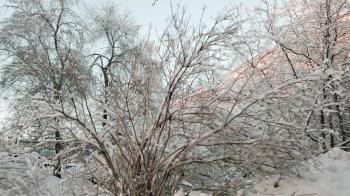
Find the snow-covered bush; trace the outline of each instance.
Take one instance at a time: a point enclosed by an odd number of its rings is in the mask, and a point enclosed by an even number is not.
[[[36,147],[50,147],[55,149],[53,174],[58,177],[74,176],[83,179],[79,184],[87,182],[112,195],[171,195],[181,188],[186,192],[197,191],[231,195],[254,180],[272,174],[292,174],[301,162],[317,152],[318,145],[324,150],[348,139],[347,133],[349,126],[345,123],[348,118],[348,76],[346,44],[332,40],[341,31],[347,32],[347,23],[341,14],[347,13],[348,3],[340,4],[305,4],[309,14],[300,11],[303,20],[280,25],[266,8],[269,28],[258,36],[255,31],[249,31],[237,8],[226,9],[215,18],[210,25],[201,21],[199,25],[191,25],[184,9],[172,10],[167,29],[154,41],[138,37],[138,28],[112,6],[92,14],[87,18],[79,17],[75,1],[55,1],[41,0],[35,1],[17,0],[9,2],[13,11],[11,17],[3,20],[0,32],[0,49],[7,60],[2,68],[2,83],[9,88],[8,95],[13,97],[13,113],[8,133],[34,141]],[[79,172],[62,172],[69,163],[79,165]],[[259,39],[270,40],[274,45],[261,47]],[[321,13],[335,13],[331,16],[317,14],[316,5],[322,5]],[[230,66],[237,66],[228,73],[218,68]],[[320,29],[314,25],[314,20],[322,24]],[[286,9],[298,8],[292,3]],[[327,18],[333,23],[323,25]]]

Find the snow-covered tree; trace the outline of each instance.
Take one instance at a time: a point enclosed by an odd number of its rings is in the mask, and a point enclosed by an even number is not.
[[[9,1],[8,6],[11,12],[11,16],[2,21],[1,34],[1,50],[5,60],[5,64],[2,68],[2,82],[5,87],[10,89],[9,94],[13,93],[14,105],[11,107],[16,111],[13,115],[13,122],[10,129],[19,129],[22,136],[27,134],[37,139],[54,140],[55,150],[58,155],[63,149],[61,123],[58,117],[48,115],[47,108],[43,107],[41,102],[46,102],[56,106],[61,106],[66,98],[72,96],[72,88],[77,85],[72,84],[72,78],[80,77],[82,82],[89,77],[87,71],[84,67],[84,60],[81,52],[84,48],[83,25],[69,7],[70,2],[66,1],[19,1]],[[55,175],[60,176],[60,158],[58,157],[58,162],[55,169]],[[78,88],[85,88],[84,81]],[[74,92],[80,92],[75,89]]]
[[[267,21],[265,25],[268,32],[268,38],[274,42],[275,49],[274,54],[278,57],[280,65],[275,65],[278,63],[270,63],[284,71],[289,69],[289,76],[283,79],[282,82],[286,82],[286,80],[300,80],[297,85],[293,85],[290,95],[289,95],[302,110],[297,116],[302,120],[295,123],[299,125],[304,124],[305,133],[312,140],[320,145],[321,149],[325,150],[345,142],[349,139],[349,125],[347,122],[349,118],[349,70],[348,66],[349,60],[349,56],[348,39],[350,30],[349,11],[350,6],[349,1],[344,0],[338,1],[329,0],[321,1],[300,1],[295,0],[277,4],[274,10],[267,4],[267,8],[263,10],[267,17]]]
[[[173,195],[178,189],[207,191],[217,194],[232,194],[247,184],[247,179],[255,179],[272,174],[289,174],[296,171],[296,167],[313,153],[314,141],[323,148],[329,138],[331,146],[347,141],[349,111],[348,94],[347,44],[343,41],[347,35],[347,1],[334,3],[327,1],[302,1],[299,5],[292,0],[279,9],[260,9],[269,19],[263,23],[245,24],[237,8],[225,9],[210,23],[201,18],[195,26],[182,7],[173,7],[167,26],[156,42],[139,36],[137,27],[126,16],[120,15],[116,7],[111,6],[95,11],[86,19],[76,12],[76,2],[39,0],[32,1],[12,0],[9,5],[13,11],[11,17],[3,20],[0,35],[0,48],[5,61],[2,70],[2,83],[12,98],[15,111],[11,117],[10,132],[19,131],[20,136],[37,141],[40,146],[55,146],[56,156],[52,159],[57,162],[54,175],[61,176],[60,163],[73,160],[84,166],[80,177],[87,178],[110,195]],[[262,24],[266,31],[251,30]],[[229,73],[219,68],[235,66]]]

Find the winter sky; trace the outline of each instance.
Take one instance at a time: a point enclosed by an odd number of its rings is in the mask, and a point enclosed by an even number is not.
[[[250,10],[259,4],[260,0],[158,0],[154,5],[154,0],[81,0],[79,1],[88,4],[88,7],[95,9],[102,8],[106,4],[115,3],[119,8],[122,11],[129,14],[131,18],[135,21],[135,23],[141,26],[141,31],[148,30],[151,25],[153,29],[155,28],[160,30],[165,27],[166,22],[166,18],[170,15],[170,4],[175,6],[179,4],[186,7],[186,11],[191,14],[191,19],[194,21],[199,18],[202,13],[204,7],[205,9],[205,13],[204,17],[207,22],[211,18],[216,16],[219,12],[225,8],[225,6],[229,6],[242,5],[242,9],[246,9]],[[5,9],[0,9],[1,13],[1,17],[7,16]],[[9,0],[0,0],[0,6],[2,7]]]
[[[185,6],[188,13],[190,13],[191,17],[194,21],[199,18],[202,12],[203,8],[205,8],[205,13],[204,18],[208,20],[218,14],[225,6],[236,5],[243,5],[242,9],[246,8],[251,9],[255,7],[259,2],[259,0],[159,0],[154,6],[153,4],[154,0],[81,0],[87,2],[90,6],[88,7],[98,8],[102,3],[100,2],[116,2],[120,9],[125,12],[129,14],[131,18],[135,21],[135,23],[141,26],[141,31],[147,32],[151,25],[153,30],[156,29],[160,30],[165,27],[166,19],[170,13],[170,6],[171,4],[175,6],[178,4]],[[5,114],[7,114],[5,105],[1,102],[3,102],[0,95],[0,123],[2,121]],[[7,16],[6,12],[1,8],[1,12],[2,17]],[[0,0],[0,6],[3,6],[7,0]]]
[[[170,6],[171,4],[175,6],[179,4],[186,7],[186,11],[191,14],[191,17],[194,21],[199,18],[202,13],[203,7],[205,7],[205,13],[204,18],[209,19],[217,15],[225,6],[238,5],[242,5],[242,9],[248,8],[249,9],[253,9],[261,0],[158,0],[153,6],[154,0],[89,0],[85,0],[93,7],[97,7],[101,5],[101,2],[113,2],[117,4],[121,11],[128,13],[135,22],[140,25],[142,30],[148,29],[150,27],[160,29],[164,28],[166,23],[166,19],[170,13]]]
[[[154,6],[153,4],[154,0],[120,0],[119,4],[121,8],[131,12],[131,14],[136,20],[136,22],[142,25],[148,25],[152,22],[152,26],[159,27],[165,24],[165,18],[169,15],[170,11],[170,4],[179,4],[184,5],[193,18],[198,18],[202,12],[203,7],[207,8],[206,9],[206,16],[209,17],[215,16],[219,12],[226,6],[233,5],[238,5],[240,4],[246,7],[252,7],[256,4],[258,4],[259,0],[179,0],[159,0]]]

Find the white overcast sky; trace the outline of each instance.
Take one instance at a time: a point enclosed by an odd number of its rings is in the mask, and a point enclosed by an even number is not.
[[[191,14],[193,18],[199,17],[202,12],[202,9],[205,5],[206,9],[206,13],[207,17],[214,16],[221,10],[226,6],[231,5],[237,5],[241,4],[246,7],[253,7],[258,4],[259,0],[160,0],[154,5],[152,5],[154,0],[119,0],[118,3],[123,10],[130,11],[132,16],[135,18],[136,22],[142,25],[148,25],[152,22],[152,26],[159,27],[163,25],[166,18],[170,13],[170,4],[178,4],[179,2],[186,7],[187,11]]]
[[[207,8],[206,9],[205,14],[205,18],[208,19],[217,15],[225,6],[236,5],[243,5],[242,9],[246,8],[253,9],[261,0],[159,0],[154,6],[153,4],[154,0],[80,0],[80,1],[89,5],[94,9],[102,8],[104,3],[109,2],[115,3],[119,6],[120,10],[129,14],[134,19],[137,24],[142,26],[143,28],[147,28],[151,25],[156,28],[163,28],[165,24],[165,20],[170,13],[170,4],[176,5],[180,3],[181,5],[186,6],[187,12],[191,14],[191,18],[194,20],[199,17],[202,12],[203,7]],[[2,7],[7,0],[0,0],[0,6]],[[1,9],[1,14],[0,18],[6,16],[3,9]]]
[[[150,25],[154,28],[160,29],[164,28],[166,19],[170,12],[170,4],[176,5],[180,3],[182,5],[186,7],[187,12],[191,14],[191,18],[195,20],[201,16],[202,10],[204,6],[206,7],[205,18],[208,19],[217,15],[225,6],[236,5],[243,5],[242,9],[246,8],[253,9],[261,0],[159,0],[154,6],[153,4],[154,0],[85,0],[89,4],[97,8],[101,6],[101,2],[106,1],[111,1],[116,3],[122,11],[128,13],[134,19],[137,24],[142,26],[143,30],[147,29]]]

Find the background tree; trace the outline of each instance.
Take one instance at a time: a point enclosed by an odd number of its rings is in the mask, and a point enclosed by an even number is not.
[[[2,82],[6,87],[11,89],[10,93],[14,93],[13,109],[15,109],[14,120],[11,129],[19,129],[22,135],[24,130],[28,135],[34,133],[38,139],[48,139],[53,138],[57,141],[54,142],[56,153],[59,154],[63,148],[61,121],[54,116],[47,116],[46,108],[41,107],[39,101],[44,100],[50,103],[56,107],[62,105],[63,100],[72,95],[72,90],[71,79],[78,76],[84,78],[88,78],[81,52],[84,46],[83,33],[83,26],[72,11],[68,7],[69,3],[63,0],[54,2],[44,1],[10,1],[8,5],[13,10],[11,17],[2,21],[1,36],[1,51],[7,62],[2,68]],[[60,177],[60,156],[58,156],[54,174]]]
[[[336,1],[328,0],[326,1],[291,1],[280,4],[275,10],[271,9],[264,10],[267,15],[266,29],[269,33],[269,39],[275,43],[277,51],[280,55],[282,59],[292,72],[292,78],[302,80],[313,77],[313,81],[303,82],[297,86],[293,87],[298,93],[293,90],[291,96],[298,100],[300,106],[304,107],[303,118],[305,122],[299,122],[306,125],[304,129],[311,139],[319,143],[322,149],[327,149],[335,146],[347,141],[349,129],[348,124],[345,119],[349,118],[348,109],[348,79],[349,75],[347,66],[349,61],[347,42],[349,31],[349,5],[348,1]]]

